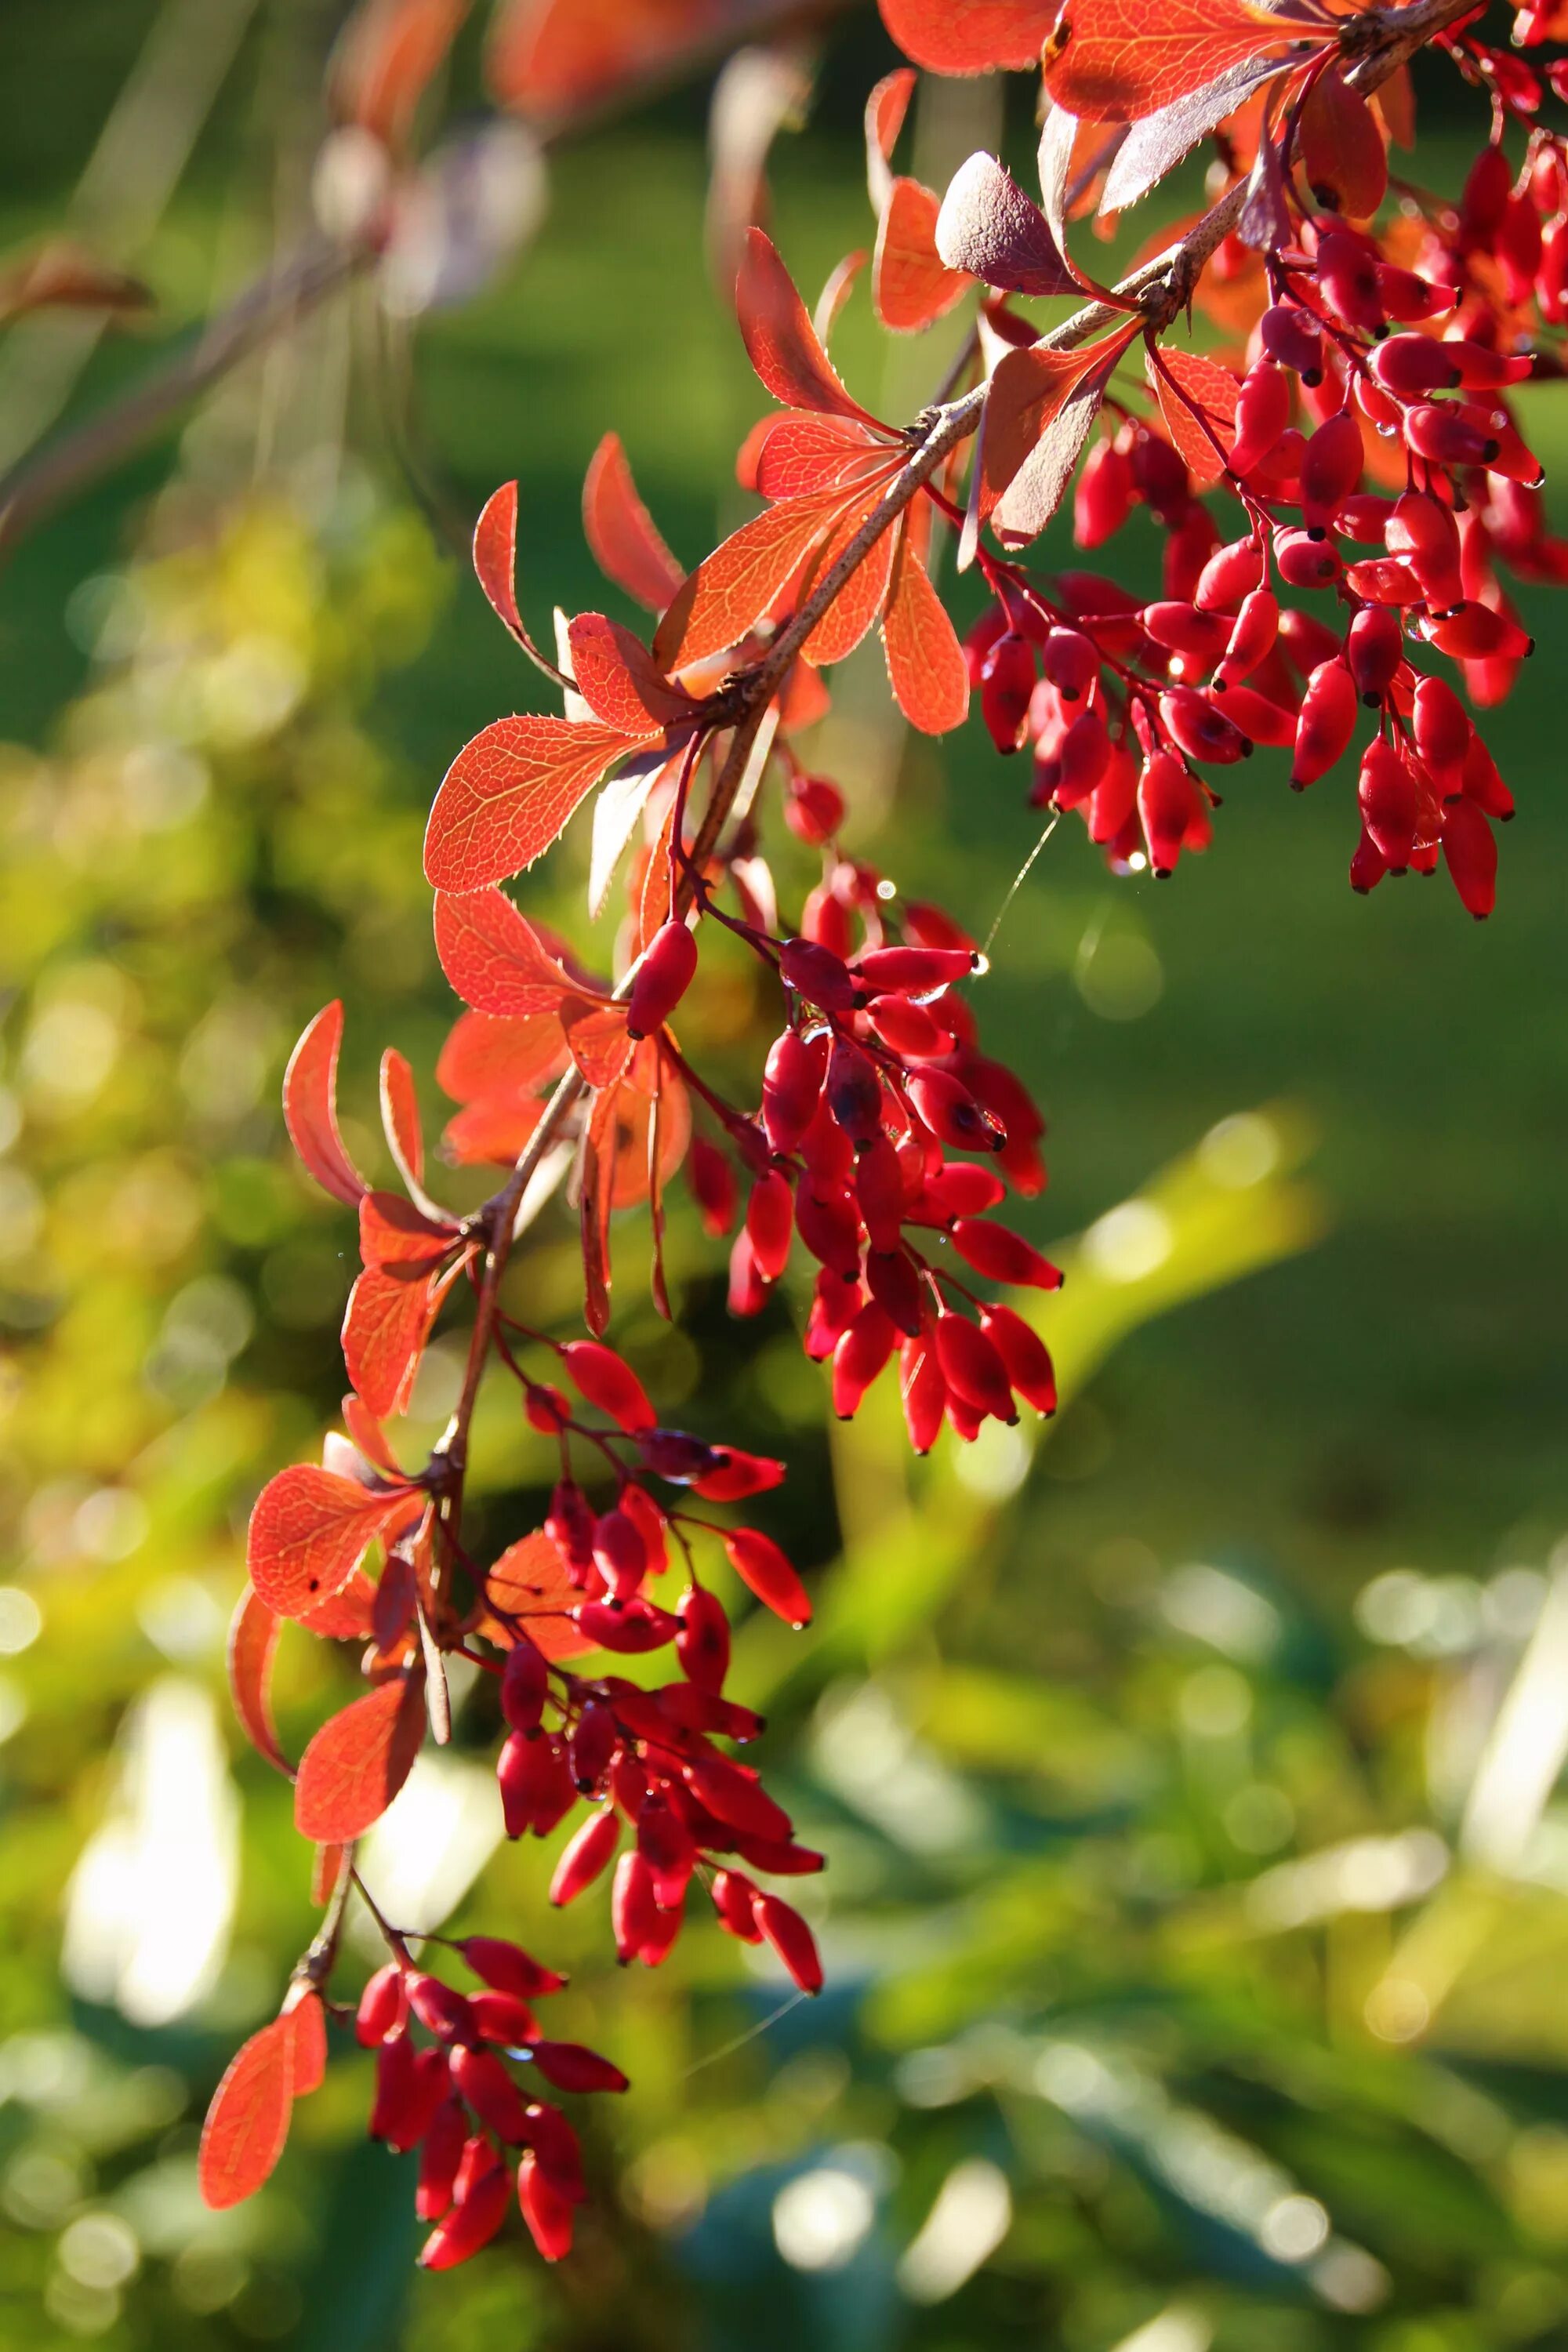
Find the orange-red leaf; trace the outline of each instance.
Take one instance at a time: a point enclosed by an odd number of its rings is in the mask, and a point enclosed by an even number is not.
[[[406,131],[422,94],[443,60],[468,11],[468,0],[364,0],[346,27],[334,64],[331,92],[336,110],[384,142],[396,143]]]
[[[672,723],[691,716],[692,699],[667,680],[641,642],[621,625],[601,614],[585,613],[570,621],[567,635],[575,687],[597,719],[630,736],[652,737]]]
[[[384,1192],[368,1192],[360,1203],[359,1230],[362,1258],[365,1265],[429,1268],[449,1253],[458,1238],[454,1225],[430,1218],[399,1194]]]
[[[802,299],[773,243],[762,230],[753,226],[747,232],[735,289],[742,336],[752,366],[765,387],[784,406],[867,418],[867,414],[848,394],[822,347]]]
[[[293,2096],[306,2096],[319,2087],[326,2073],[327,2043],[325,2011],[320,1993],[309,1985],[293,1986],[280,2017],[292,2036]]]
[[[530,866],[553,843],[584,797],[636,740],[612,728],[541,716],[521,716],[497,719],[465,747],[446,775],[432,809],[425,841],[425,877],[438,890],[472,891]]]
[[[569,1613],[583,1597],[572,1583],[556,1543],[542,1528],[512,1543],[491,1566],[485,1580],[486,1604],[497,1615],[498,1631],[502,1640],[512,1640],[514,1621],[522,1622],[531,1639],[549,1660],[562,1662],[581,1655],[595,1645],[578,1631]]]
[[[342,1332],[342,1343],[347,1376],[367,1410],[380,1421],[405,1412],[425,1346],[455,1268],[422,1274],[416,1265],[406,1265],[395,1272],[370,1265],[357,1277],[350,1295]]]
[[[212,2210],[224,2210],[240,2203],[259,2189],[276,2166],[287,2138],[293,2096],[294,2032],[287,2021],[279,2017],[247,2040],[229,2064],[216,2091],[204,2124],[198,2159],[198,2183],[204,2202]]]
[[[894,177],[880,217],[873,263],[873,303],[879,320],[892,331],[910,333],[924,329],[954,307],[973,281],[966,275],[945,267],[936,248],[935,229],[941,205],[934,193],[912,178]]]
[[[511,0],[498,12],[488,60],[490,86],[500,102],[535,117],[555,119],[604,104],[626,85],[665,78],[683,57],[709,41],[735,18],[735,0]]]
[[[610,432],[599,444],[585,476],[583,502],[584,531],[591,550],[605,575],[636,600],[656,613],[662,612],[681,586],[682,569],[665,543],[637,490],[619,436]]]
[[[900,528],[891,587],[882,630],[890,685],[907,720],[921,732],[942,734],[960,725],[968,712],[969,687],[963,655],[952,623],[905,530]]]
[[[1315,45],[1336,38],[1335,25],[1256,0],[1066,0],[1046,48],[1046,89],[1055,105],[1085,121],[1136,121],[1216,79],[1229,68],[1289,41]]]
[[[458,892],[437,891],[435,902],[435,940],[442,970],[456,992],[474,1009],[492,1014],[528,1015],[555,1011],[566,992],[587,992],[547,950],[536,930],[500,888]]]
[[[230,1625],[227,1651],[228,1679],[235,1713],[248,1739],[259,1754],[288,1778],[292,1771],[279,1744],[271,1713],[268,1681],[282,1620],[247,1585],[242,1593]]]
[[[348,1206],[356,1206],[366,1187],[344,1148],[336,1117],[336,1076],[343,1024],[342,1001],[332,1001],[309,1024],[290,1055],[282,1086],[285,1123],[295,1150],[307,1171],[322,1188]]]
[[[567,998],[563,1003],[560,1016],[568,1048],[583,1076],[594,1087],[608,1087],[622,1074],[632,1047],[626,1030],[626,1006],[591,1000]]]
[[[472,545],[472,559],[476,575],[488,602],[512,636],[538,660],[539,655],[521,618],[515,588],[516,554],[519,501],[516,480],[502,485],[489,499],[476,523]]]
[[[894,531],[884,530],[836,598],[802,647],[802,658],[819,667],[841,660],[859,644],[878,616],[888,592],[893,556]],[[877,499],[876,495],[849,510],[820,552],[815,577],[825,576],[858,530]]]
[[[522,1091],[556,1074],[563,1058],[560,1030],[549,1013],[510,1017],[468,1012],[460,1016],[448,1035],[436,1070],[438,1083],[454,1100],[464,1103],[497,1091]]]
[[[1122,329],[1097,343],[1071,351],[1056,351],[1040,342],[1008,352],[996,366],[986,402],[979,462],[982,477],[980,504],[983,520],[994,510],[1046,433],[1085,381],[1114,363],[1136,329]]]
[[[280,1616],[301,1617],[346,1584],[371,1542],[418,1514],[421,1499],[408,1491],[376,1491],[314,1465],[294,1465],[277,1475],[263,1489],[252,1511],[247,1536],[247,1570],[259,1599]]]
[[[343,1399],[342,1407],[344,1427],[350,1441],[366,1461],[394,1481],[401,1479],[402,1474],[395,1456],[381,1430],[357,1396],[350,1394]]]
[[[898,469],[904,453],[878,439],[857,420],[792,412],[762,420],[752,487],[771,501],[794,499],[862,487],[869,480]]]
[[[447,1150],[455,1164],[514,1166],[542,1118],[544,1106],[542,1100],[509,1094],[479,1097],[457,1113],[447,1124],[444,1136]]]
[[[889,161],[919,77],[907,66],[887,74],[873,89],[866,103],[864,118],[868,191],[873,209],[880,215],[892,183]]]
[[[996,68],[1023,68],[1037,64],[1043,43],[1058,13],[1058,0],[879,0],[884,21],[893,39],[917,65],[948,75],[969,75]]]
[[[1217,480],[1225,468],[1225,457],[1233,440],[1238,388],[1237,379],[1227,369],[1198,353],[1161,346],[1160,356],[1165,373],[1151,364],[1149,372],[1173,445],[1199,485]]]
[[[389,1048],[384,1053],[380,1076],[381,1108],[384,1129],[394,1161],[406,1182],[415,1189],[422,1183],[424,1171],[424,1148],[416,1089],[409,1063],[396,1049]]]
[[[673,669],[705,658],[738,643],[767,611],[808,552],[830,530],[845,501],[842,492],[795,499],[775,505],[741,527],[695,570],[662,619],[655,641],[655,656]]]
[[[332,1717],[314,1735],[301,1759],[295,1789],[295,1821],[301,1834],[321,1843],[347,1843],[364,1833],[381,1817],[406,1780],[423,1742],[426,1723],[422,1672],[395,1675]]]

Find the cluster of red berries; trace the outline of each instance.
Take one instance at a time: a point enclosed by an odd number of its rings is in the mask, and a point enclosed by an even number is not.
[[[1149,359],[1165,428],[1127,415],[1094,446],[1076,487],[1074,537],[1086,551],[1101,545],[1142,505],[1166,531],[1162,598],[1142,605],[1107,578],[1068,571],[1047,592],[1016,565],[980,557],[996,598],[969,635],[965,652],[987,726],[1000,750],[1033,747],[1037,803],[1078,811],[1112,864],[1170,874],[1183,852],[1207,846],[1216,792],[1204,772],[1242,761],[1258,745],[1290,750],[1297,789],[1323,777],[1350,747],[1361,706],[1378,715],[1358,776],[1360,830],[1350,878],[1363,892],[1389,874],[1447,866],[1462,901],[1478,918],[1491,911],[1497,859],[1492,824],[1513,814],[1512,800],[1455,688],[1415,666],[1417,647],[1452,659],[1473,707],[1503,699],[1531,646],[1496,567],[1535,580],[1568,578],[1568,545],[1545,530],[1539,462],[1514,422],[1505,394],[1542,364],[1522,348],[1526,303],[1561,321],[1568,282],[1568,179],[1559,142],[1540,142],[1516,180],[1499,144],[1477,158],[1457,211],[1426,220],[1406,262],[1388,258],[1373,233],[1323,212],[1267,257],[1269,293],[1238,374],[1191,359],[1178,371],[1152,341]],[[1217,479],[1243,504],[1247,529],[1227,542],[1198,491]],[[1283,600],[1304,591],[1335,598],[1338,623]]]

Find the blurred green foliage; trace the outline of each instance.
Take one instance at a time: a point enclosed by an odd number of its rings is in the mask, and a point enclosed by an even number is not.
[[[708,1250],[677,1218],[678,1332],[652,1318],[634,1234],[621,1244],[616,1331],[675,1417],[792,1455],[779,1522],[822,1594],[808,1638],[750,1618],[737,1644],[736,1694],[769,1711],[768,1770],[832,1869],[807,1887],[831,1972],[820,2004],[784,2003],[776,1974],[697,1927],[657,1976],[613,1969],[601,1897],[557,1919],[542,1904],[548,1857],[495,1845],[482,1696],[368,1868],[409,1921],[509,1927],[574,1969],[562,2027],[603,2042],[636,2078],[595,2138],[595,2211],[576,2260],[548,2274],[511,2239],[459,2274],[417,2277],[407,2168],[362,2141],[368,2066],[341,2053],[263,2198],[223,2218],[198,2208],[193,2151],[204,2098],[237,2037],[266,2012],[314,1920],[286,1790],[228,1730],[219,1660],[250,1496],[331,1418],[352,1235],[289,1165],[274,1105],[289,1043],[328,996],[348,1001],[344,1123],[371,1167],[374,1055],[395,1041],[426,1084],[450,1008],[434,970],[416,844],[434,779],[463,736],[532,688],[383,469],[237,446],[231,411],[87,501],[0,581],[11,746],[0,757],[0,1312],[1,1652],[0,2345],[582,2347],[1063,2346],[1065,2352],[1496,2352],[1568,2337],[1568,1819],[1552,1800],[1568,1735],[1568,1482],[1562,1465],[1562,805],[1548,743],[1554,680],[1539,661],[1495,735],[1521,803],[1495,923],[1477,933],[1436,886],[1350,898],[1344,799],[1248,778],[1222,814],[1215,850],[1165,892],[1112,885],[1064,826],[1005,919],[980,1009],[1052,1111],[1057,1186],[1034,1222],[1070,1244],[1068,1289],[1044,1310],[1067,1401],[1042,1445],[1015,1432],[911,1467],[882,1397],[832,1437],[786,1311],[736,1330]],[[732,506],[721,463],[756,395],[698,266],[703,157],[681,102],[559,159],[554,217],[523,268],[421,344],[422,431],[464,499],[521,473],[530,612],[601,602],[574,524],[583,462],[616,423],[673,542],[689,556]],[[875,662],[846,672],[824,755],[856,804],[854,846],[984,929],[1033,838],[1012,773],[969,737],[936,754],[891,734]],[[36,98],[70,53],[59,12],[14,0],[25,70],[2,92],[8,229],[40,226],[80,158],[81,126]],[[206,303],[226,208],[259,202],[228,150],[256,114],[231,94],[146,265],[175,326]],[[866,226],[847,120],[779,152],[777,226],[808,285]],[[534,1522],[549,1466],[497,1394],[479,1422],[479,1506],[498,1538]],[[291,1636],[279,1676],[282,1737],[296,1750],[350,1670]],[[854,382],[908,406],[931,355],[881,356],[852,309],[843,349]],[[152,10],[94,5],[89,87],[105,105]],[[576,1274],[559,1217],[526,1254],[531,1315],[568,1312]],[[531,903],[577,924],[582,845],[528,884]],[[408,1440],[439,1426],[454,1360],[437,1346]],[[741,1059],[750,1000],[714,1004],[708,1045]],[[83,395],[100,397],[148,353],[103,352]],[[859,25],[841,64],[859,89],[881,60]],[[1131,534],[1115,568],[1136,580],[1152,551]]]

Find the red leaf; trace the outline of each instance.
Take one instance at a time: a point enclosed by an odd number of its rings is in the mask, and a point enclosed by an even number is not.
[[[1162,346],[1160,355],[1164,373],[1150,362],[1149,372],[1172,442],[1199,485],[1217,480],[1225,469],[1225,453],[1234,438],[1234,421],[1238,392],[1237,381],[1226,368],[1199,354]],[[1209,426],[1208,433],[1193,411],[1194,405]]]
[[[662,612],[682,585],[682,569],[667,546],[637,493],[619,436],[611,432],[599,444],[585,476],[583,500],[584,530],[591,551],[605,575],[639,603],[657,613]]]
[[[383,1055],[380,1076],[381,1108],[384,1129],[394,1161],[405,1182],[416,1190],[421,1185],[424,1172],[424,1150],[416,1090],[410,1065],[396,1049],[388,1048]]]
[[[346,27],[333,65],[331,91],[335,111],[387,143],[397,143],[409,126],[421,96],[442,62],[468,11],[468,0],[365,0]]]
[[[342,1001],[332,1001],[309,1024],[290,1055],[283,1081],[283,1108],[286,1126],[295,1150],[307,1171],[322,1188],[348,1206],[356,1206],[366,1187],[343,1146],[336,1117],[336,1076],[343,1024]]]
[[[997,504],[990,520],[999,543],[1009,549],[1026,544],[1039,535],[1057,511],[1075,471],[1115,363],[1114,355],[1095,371],[1079,379],[1048,421],[1035,446]]]
[[[431,1219],[400,1195],[383,1192],[371,1192],[361,1201],[359,1222],[361,1256],[366,1266],[430,1267],[452,1251],[458,1230],[455,1225]]]
[[[500,102],[535,117],[556,118],[602,105],[626,85],[666,77],[676,64],[733,24],[737,0],[513,0],[498,14],[488,61],[490,85]],[[751,14],[756,0],[743,0],[740,15]]]
[[[410,1490],[379,1492],[313,1465],[294,1465],[279,1473],[264,1487],[252,1511],[247,1536],[247,1569],[259,1600],[282,1617],[300,1617],[343,1587],[372,1541],[417,1515],[423,1504]]]
[[[771,508],[741,527],[696,569],[661,621],[655,640],[655,656],[675,670],[736,645],[766,612],[816,543],[826,535],[844,506],[842,492],[817,498],[793,499]]]
[[[569,1613],[584,1597],[572,1583],[555,1541],[542,1528],[514,1542],[495,1560],[485,1580],[485,1599],[489,1609],[498,1613],[498,1631],[505,1642],[513,1639],[511,1621],[521,1621],[536,1647],[552,1662],[562,1662],[581,1655],[595,1646],[579,1631]]]
[[[447,1037],[437,1067],[437,1082],[453,1099],[461,1103],[500,1091],[522,1091],[558,1073],[564,1057],[558,1024],[548,1013],[510,1017],[468,1012],[461,1015]]]
[[[227,1656],[229,1687],[237,1717],[255,1750],[288,1778],[292,1770],[278,1742],[269,1703],[269,1681],[281,1621],[247,1583],[241,1595],[229,1631]]]
[[[381,1430],[357,1396],[350,1395],[343,1398],[342,1409],[345,1430],[351,1442],[367,1462],[395,1483],[401,1481],[403,1474]]]
[[[1059,0],[880,0],[881,15],[892,38],[916,64],[950,76],[973,74],[997,68],[1021,69],[1037,63],[1043,43],[1058,12]]]
[[[557,838],[580,802],[635,740],[611,728],[540,716],[521,716],[497,719],[465,747],[446,775],[432,809],[425,841],[425,877],[439,890],[471,891],[531,865]]]
[[[570,621],[567,634],[574,677],[578,690],[597,719],[631,736],[652,737],[672,722],[689,718],[694,707],[690,698],[668,683],[639,640],[619,624],[600,614],[586,613]]]
[[[287,2138],[293,2096],[294,2033],[288,2022],[279,2017],[248,2039],[231,2062],[216,2088],[204,2124],[198,2159],[198,2182],[203,2200],[209,2209],[221,2210],[237,2205],[259,2189],[278,2163]]]
[[[963,651],[949,617],[909,539],[908,530],[900,530],[891,592],[883,623],[883,637],[890,684],[904,716],[916,730],[935,735],[960,726],[968,711],[969,686]]]
[[[1201,89],[1145,117],[1127,132],[1110,163],[1098,205],[1102,215],[1118,212],[1136,203],[1164,177],[1194,145],[1234,112],[1258,86],[1286,69],[1278,58],[1250,58]]]
[[[940,205],[936,194],[911,178],[894,178],[879,223],[873,263],[873,302],[879,320],[893,332],[918,332],[949,311],[963,297],[972,282],[968,276],[945,268],[936,247],[935,232]]]
[[[347,1376],[367,1410],[380,1421],[405,1412],[425,1346],[455,1268],[421,1276],[412,1267],[399,1274],[368,1266],[357,1278],[351,1292],[341,1336]]]
[[[1316,45],[1337,37],[1337,26],[1255,0],[1161,0],[1152,7],[1143,0],[1074,0],[1062,10],[1046,51],[1046,89],[1054,104],[1086,121],[1134,121],[1206,85],[1229,69],[1288,41]]]
[[[510,1168],[515,1164],[542,1120],[544,1107],[542,1101],[509,1095],[482,1097],[458,1112],[447,1124],[445,1139],[449,1155],[458,1165],[496,1165]]]
[[[595,1087],[611,1087],[624,1069],[632,1046],[626,1032],[626,1006],[586,1000],[567,1000],[561,1006],[561,1020],[569,1050],[583,1076]]]
[[[321,1843],[346,1843],[364,1833],[384,1812],[407,1779],[423,1742],[426,1723],[422,1672],[395,1675],[330,1719],[312,1738],[301,1759],[295,1789],[295,1822],[301,1834]]]
[[[983,519],[990,515],[1053,421],[1085,381],[1116,362],[1136,329],[1129,327],[1096,343],[1073,351],[1056,351],[1040,342],[1007,353],[995,368],[985,406],[979,464],[982,476],[980,505]]]
[[[309,1985],[297,1984],[292,1988],[281,2013],[281,2021],[289,2029],[292,2038],[293,2095],[297,2098],[310,2094],[319,2087],[325,2074],[328,2053],[325,2012],[320,1993]]]
[[[302,1612],[296,1622],[320,1639],[363,1641],[370,1639],[376,1586],[362,1568],[356,1570],[344,1588]]]
[[[763,419],[752,487],[770,501],[787,500],[862,487],[870,479],[898,470],[903,453],[890,450],[857,421],[794,412]]]
[[[556,1011],[565,992],[589,993],[547,950],[536,931],[501,890],[493,887],[468,892],[437,891],[435,903],[435,940],[443,971],[457,993],[476,1010],[493,1014],[526,1015]]]
[[[767,390],[785,407],[854,416],[874,423],[848,394],[823,349],[803,302],[775,247],[763,230],[752,226],[747,233],[736,285],[736,301],[742,339],[753,368]]]
[[[316,1908],[325,1908],[334,1893],[341,1873],[345,1849],[336,1844],[316,1845],[312,1851],[312,1869],[310,1887],[310,1901]]]
[[[802,658],[820,667],[844,658],[860,643],[881,610],[890,577],[895,533],[889,529],[879,536],[802,647]],[[851,509],[820,551],[815,576],[824,577],[857,531],[877,499],[873,498]]]
[[[1077,290],[1077,282],[1065,261],[1045,215],[994,157],[981,151],[969,158],[951,181],[934,224],[934,247],[941,261],[954,272],[964,272],[994,288],[1027,296],[1050,297]]]
[[[489,603],[513,638],[537,661],[542,658],[522,621],[515,590],[516,553],[519,499],[517,482],[511,481],[499,488],[487,501],[476,523],[472,545],[472,559],[477,579]]]
[[[916,73],[907,66],[890,72],[876,84],[867,101],[864,116],[868,191],[873,210],[880,216],[885,207],[892,182],[889,161],[918,79]]]

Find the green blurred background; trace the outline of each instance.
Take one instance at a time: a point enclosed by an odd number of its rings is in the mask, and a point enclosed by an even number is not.
[[[729,454],[763,404],[702,260],[710,75],[561,142],[529,248],[472,298],[404,331],[380,324],[368,289],[274,344],[140,456],[78,498],[0,572],[0,2344],[968,2348],[1048,2344],[1068,2352],[1491,2352],[1568,2341],[1568,1812],[1552,1802],[1568,1745],[1560,611],[1526,591],[1542,648],[1508,709],[1488,722],[1521,813],[1504,838],[1500,911],[1473,926],[1441,880],[1362,900],[1348,783],[1300,797],[1266,755],[1237,780],[1212,851],[1159,888],[1112,880],[1068,823],[1013,899],[974,998],[1052,1120],[1052,1188],[1028,1219],[1074,1274],[1043,1327],[1060,1350],[1067,1403],[1045,1444],[996,1432],[962,1460],[908,1465],[885,1398],[832,1434],[789,1313],[730,1326],[721,1265],[683,1213],[675,1332],[647,1306],[640,1234],[619,1244],[616,1333],[673,1418],[784,1452],[798,1465],[774,1520],[822,1593],[819,1625],[802,1642],[749,1622],[737,1647],[736,1694],[768,1708],[770,1774],[832,1861],[809,1889],[831,1989],[783,2012],[778,1981],[695,1924],[657,1976],[606,1966],[607,1924],[595,1898],[556,1920],[536,1850],[491,1857],[483,1717],[416,1782],[375,1881],[430,1927],[447,1914],[536,1941],[576,1968],[569,2014],[637,2078],[613,2116],[595,2116],[596,2218],[573,2263],[549,2274],[510,2237],[467,2271],[428,2281],[412,2268],[409,2169],[362,2142],[367,2067],[342,2054],[253,2205],[203,2214],[194,2189],[205,2096],[237,2040],[273,2007],[313,1920],[286,1788],[243,1749],[221,1696],[249,1499],[265,1475],[309,1449],[340,1395],[347,1221],[296,1174],[275,1109],[281,1062],[317,1006],[345,998],[344,1124],[368,1166],[384,1044],[415,1061],[434,1129],[433,1069],[452,1007],[433,961],[418,834],[436,782],[458,745],[499,710],[545,706],[459,565],[440,517],[521,481],[523,603],[632,615],[588,562],[576,518],[582,474],[601,433],[625,438],[645,496],[688,560],[742,513]],[[87,415],[157,361],[300,230],[337,9],[307,1],[8,0],[0,26],[0,252],[71,219],[134,268],[158,298],[152,322],[78,348],[57,320],[26,321],[0,344],[0,431],[10,457],[57,384]],[[849,847],[985,934],[1036,835],[1025,779],[978,729],[939,746],[908,740],[872,656],[848,665],[818,763],[846,787]],[[773,224],[806,289],[869,238],[858,111],[892,53],[867,10],[828,31],[806,128],[771,159]],[[974,144],[1029,152],[1027,91],[946,85],[921,98],[917,167],[936,183]],[[480,1508],[497,1541],[535,1524],[550,1473],[496,1396],[481,1413]],[[852,300],[836,350],[874,407],[909,415],[940,377],[952,337],[889,350]],[[286,1648],[279,1682],[286,1745],[353,1689],[339,1658]],[[518,1277],[532,1320],[567,1315],[577,1278],[565,1219],[549,1222]],[[574,835],[526,887],[526,901],[591,941]],[[71,194],[150,56],[189,118],[145,112]],[[694,1034],[735,1070],[764,1034],[737,992]],[[1432,112],[1420,173],[1439,187],[1463,169],[1462,119]],[[412,1436],[439,1426],[458,1359],[438,1344],[416,1401]],[[480,103],[477,29],[455,62],[452,118]],[[1568,446],[1551,390],[1528,423],[1549,468]],[[1108,568],[1147,583],[1152,533],[1130,529]]]

